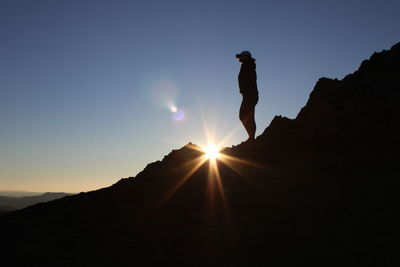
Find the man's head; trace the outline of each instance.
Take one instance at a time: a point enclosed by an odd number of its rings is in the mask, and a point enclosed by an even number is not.
[[[247,60],[252,58],[252,56],[250,52],[245,50],[238,54],[236,54],[236,58],[238,58],[240,62],[243,62]]]

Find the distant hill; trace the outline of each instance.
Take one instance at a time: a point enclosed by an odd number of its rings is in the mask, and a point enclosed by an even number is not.
[[[20,197],[35,196],[43,194],[45,192],[34,192],[24,191],[6,190],[0,190],[0,196],[11,197]]]
[[[3,212],[21,209],[38,203],[45,202],[53,200],[67,196],[72,194],[58,192],[56,193],[48,192],[43,194],[34,196],[18,197],[0,196],[0,212]]]
[[[194,144],[189,144],[168,154],[162,160],[150,164],[135,177],[125,178],[110,187],[66,197],[5,214],[0,217],[0,248],[3,262],[10,261],[16,266],[268,266],[400,266],[398,248],[400,218],[398,204],[399,179],[398,156],[400,145],[400,42],[388,50],[373,54],[370,59],[363,62],[358,70],[341,80],[323,78],[318,81],[306,105],[294,120],[277,116],[251,147],[241,145],[223,150],[224,157],[213,163],[198,164],[203,155]]]

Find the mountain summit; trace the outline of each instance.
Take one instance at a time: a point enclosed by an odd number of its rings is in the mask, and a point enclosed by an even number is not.
[[[363,62],[358,70],[341,80],[322,78],[316,84],[306,105],[294,120],[277,116],[252,146],[240,146],[222,149],[222,157],[214,162],[203,159],[203,153],[192,143],[168,154],[164,159],[150,164],[137,176],[123,179],[109,187],[36,205],[0,216],[2,262],[10,261],[14,266],[132,266],[206,265],[215,266],[396,266],[400,263],[397,256],[398,228],[399,222],[397,198],[399,172],[397,167],[400,130],[398,120],[400,113],[400,42],[389,50],[373,54],[370,59]]]

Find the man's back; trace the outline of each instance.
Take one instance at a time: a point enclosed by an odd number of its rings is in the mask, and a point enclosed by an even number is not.
[[[254,61],[255,60],[248,60],[250,61],[243,62],[238,76],[238,79],[240,91],[243,95],[258,95],[257,82],[257,77],[255,69],[256,69],[256,65]]]

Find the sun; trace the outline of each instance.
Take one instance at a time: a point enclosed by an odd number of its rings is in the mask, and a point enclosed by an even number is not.
[[[207,146],[202,148],[203,152],[205,153],[205,157],[210,160],[216,160],[220,155],[219,151],[220,149],[219,147],[214,145],[214,144],[211,143]]]

